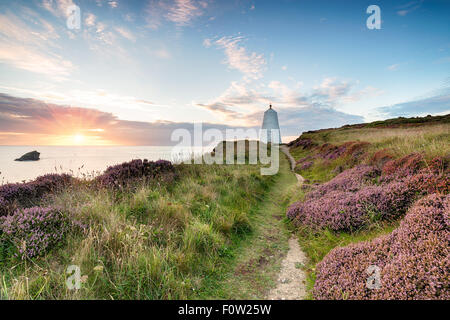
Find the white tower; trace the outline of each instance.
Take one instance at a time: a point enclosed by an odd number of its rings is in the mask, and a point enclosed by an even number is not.
[[[262,129],[267,131],[265,132],[261,132],[260,137],[260,141],[264,142],[265,143],[272,143],[281,144],[281,135],[280,130],[277,113],[276,111],[272,109],[272,105],[270,105],[268,110],[265,111],[263,120]],[[272,141],[271,130],[276,130],[278,133],[278,137],[274,137],[272,138],[277,139],[277,141]]]

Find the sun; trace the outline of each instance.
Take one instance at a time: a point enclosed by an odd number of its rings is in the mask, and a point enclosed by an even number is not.
[[[79,144],[83,143],[84,139],[84,136],[80,134],[77,134],[73,136],[73,140],[74,144]]]

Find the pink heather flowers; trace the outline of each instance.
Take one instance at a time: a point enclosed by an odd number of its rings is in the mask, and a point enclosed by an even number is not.
[[[388,235],[380,237],[370,242],[363,242],[333,249],[316,267],[316,280],[313,293],[316,299],[437,299],[446,300],[450,299],[450,282],[448,278],[448,273],[450,269],[450,215],[450,195],[432,194],[418,201],[408,212],[398,228]],[[366,271],[371,264],[380,268],[380,289],[368,289],[366,283],[369,276]]]
[[[96,178],[96,180],[101,186],[112,187],[122,187],[134,179],[147,178],[154,178],[161,175],[174,172],[174,167],[171,162],[164,160],[159,160],[155,162],[145,159],[143,160],[137,159],[114,166],[108,167],[102,175]]]
[[[58,191],[67,186],[72,182],[72,176],[65,174],[46,174],[48,175],[41,176],[30,182],[24,183],[7,184],[0,186],[0,216],[13,212],[18,206],[30,206],[42,197],[44,194]]]
[[[335,231],[351,231],[365,226],[376,219],[389,220],[401,217],[415,200],[425,195],[433,193],[448,193],[450,189],[450,175],[447,167],[437,159],[433,160],[433,166],[421,168],[417,163],[424,163],[420,155],[414,154],[410,156],[404,157],[402,161],[394,160],[386,164],[390,169],[395,161],[396,171],[388,170],[386,174],[380,176],[380,170],[374,166],[360,165],[343,172],[328,182],[321,185],[306,195],[305,201],[292,204],[288,209],[287,216],[297,224],[305,225],[315,229],[328,228]]]
[[[35,207],[24,209],[17,209],[12,216],[0,217],[0,246],[5,246],[11,243],[16,250],[16,255],[23,259],[26,258],[32,258],[43,254],[63,241],[65,235],[70,231],[77,231],[84,230],[85,226],[76,221],[71,221],[64,212],[56,208],[48,207],[49,208]]]

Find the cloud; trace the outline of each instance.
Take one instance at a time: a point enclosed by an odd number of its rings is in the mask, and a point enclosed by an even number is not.
[[[381,113],[385,117],[397,117],[401,116],[405,117],[418,116],[422,116],[430,114],[450,113],[450,87],[439,90],[435,95],[415,100],[405,102],[383,107],[377,108],[377,111]]]
[[[109,1],[108,4],[111,8],[117,8],[118,6],[118,2],[116,1]]]
[[[420,1],[412,1],[403,5],[399,6],[398,9],[397,14],[401,16],[405,16],[413,11],[414,11],[419,8],[420,8],[423,2],[423,0],[418,0]]]
[[[86,26],[90,27],[95,25],[96,17],[94,14],[90,13],[89,12],[86,16],[85,21]]]
[[[166,13],[166,6],[164,2],[159,0],[149,0],[145,9],[145,13],[146,27],[150,29],[155,30],[159,28],[161,26],[162,22],[162,16],[163,18],[165,11]]]
[[[101,144],[136,145],[174,145],[178,142],[171,141],[171,133],[177,129],[186,129],[192,133],[193,123],[163,121],[149,122],[121,120],[111,113],[92,109],[46,103],[40,100],[15,97],[0,93],[0,145],[34,144],[45,145],[58,143],[62,137],[72,137],[77,134],[82,134],[86,139]],[[303,131],[332,127],[337,127],[350,123],[356,123],[364,121],[361,117],[346,114],[335,110],[314,105],[303,108],[277,108],[283,136],[297,136]],[[217,129],[224,133],[226,129],[237,128],[237,125],[229,125],[209,123],[203,123],[203,129]],[[262,120],[264,109],[252,113],[247,116],[255,118],[254,124],[246,128],[259,128]]]
[[[44,8],[53,14],[58,17],[68,17],[69,15],[68,9],[69,7],[74,5],[74,2],[71,0],[43,0],[42,3],[42,7]]]
[[[208,6],[208,1],[182,0],[175,0],[171,1],[157,0],[149,0],[145,9],[146,19],[146,27],[155,30],[161,26],[164,20],[174,23],[178,27],[190,26],[195,19],[203,15],[205,10]]]
[[[115,30],[123,37],[133,42],[137,41],[136,40],[136,38],[132,32],[131,32],[127,29],[123,27],[115,27]]]
[[[68,76],[73,68],[73,66],[71,62],[62,58],[59,56],[48,56],[44,55],[26,47],[14,45],[5,46],[0,43],[0,62],[9,64],[17,68],[36,73],[38,73],[54,77]]]
[[[208,48],[212,46],[212,40],[210,39],[204,39],[203,44],[204,47]]]
[[[325,107],[318,105],[310,105],[300,108],[291,108],[277,109],[282,133],[283,136],[298,136],[302,132],[327,128],[336,128],[348,124],[364,123],[364,118],[357,115],[353,115],[338,111],[332,108]]]
[[[165,145],[170,146],[179,143],[170,140],[172,132],[177,129],[186,129],[192,132],[193,128],[193,123],[182,123],[163,121],[149,122],[121,120],[111,113],[104,112],[93,109],[59,105],[46,103],[40,100],[20,98],[0,93],[0,144],[16,145],[21,144],[33,144],[46,145],[61,141],[61,137],[67,136],[71,137],[76,134],[81,134],[90,140],[104,144],[133,145]],[[224,131],[231,126],[204,123],[202,128],[207,129],[213,128]]]
[[[189,25],[191,21],[197,17],[202,15],[203,13],[200,7],[201,5],[197,5],[194,1],[190,0],[175,0],[175,5],[170,8],[168,13],[166,14],[166,18],[170,21],[174,22],[178,26],[184,26]],[[205,8],[207,6],[207,2],[201,2]]]
[[[52,41],[60,37],[52,25],[33,12],[28,10],[21,15],[35,25],[40,27],[31,29],[22,19],[9,12],[0,15],[0,63],[4,63],[20,69],[53,77],[59,79],[64,79],[75,68],[71,62],[52,52],[58,46]]]
[[[389,66],[386,68],[390,71],[394,71],[398,70],[399,66],[399,64],[394,64]]]
[[[342,112],[335,109],[342,103],[354,102],[375,95],[380,94],[380,90],[369,86],[363,89],[355,91],[353,83],[332,78],[325,78],[321,84],[306,92],[302,92],[302,83],[298,82],[290,86],[278,81],[272,81],[266,84],[262,83],[251,83],[244,81],[232,83],[223,94],[207,103],[196,103],[196,106],[205,109],[219,117],[225,123],[246,126],[260,126],[264,111],[268,108],[268,103],[272,103],[279,114],[280,124],[284,136],[298,135],[302,131],[339,126],[349,123],[355,123],[364,122],[363,117]]]
[[[246,78],[256,80],[262,78],[267,63],[263,54],[258,54],[254,52],[248,53],[245,47],[242,46],[242,43],[245,39],[241,36],[231,37],[233,36],[226,36],[214,41],[214,44],[218,47],[224,50],[226,57],[224,63],[228,65],[229,68],[237,70],[244,74]],[[204,42],[205,46],[211,45],[211,40],[206,39]]]

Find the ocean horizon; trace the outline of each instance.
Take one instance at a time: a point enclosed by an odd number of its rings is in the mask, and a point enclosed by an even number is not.
[[[97,175],[104,171],[107,167],[136,159],[147,159],[151,161],[161,160],[178,161],[184,158],[189,152],[177,155],[173,155],[173,146],[0,146],[0,184],[23,182],[35,179],[39,176],[52,173],[67,173],[80,178],[89,178]],[[20,157],[26,153],[35,150],[40,152],[40,161],[15,161],[15,159]],[[203,148],[193,148],[195,153],[208,151],[207,147]]]

